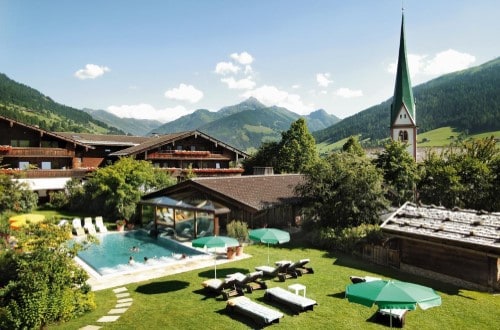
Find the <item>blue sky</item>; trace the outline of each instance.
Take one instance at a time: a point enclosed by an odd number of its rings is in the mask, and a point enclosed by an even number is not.
[[[266,105],[279,105],[303,115],[321,108],[341,118],[345,118],[391,97],[394,89],[394,67],[397,59],[402,5],[400,0],[363,0],[353,1],[321,0],[308,1],[286,0],[165,0],[159,1],[101,0],[70,1],[56,0],[0,0],[0,71],[14,80],[34,88],[58,102],[77,108],[104,109],[119,116],[169,121],[199,109],[218,110],[224,106],[236,104],[253,95]],[[500,56],[500,3],[496,0],[449,0],[429,1],[405,0],[404,4],[406,37],[413,85],[417,85],[443,74],[481,64]]]

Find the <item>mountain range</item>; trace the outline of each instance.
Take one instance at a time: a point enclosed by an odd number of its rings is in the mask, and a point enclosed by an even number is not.
[[[10,79],[5,74],[0,74],[0,114],[7,117],[51,131],[82,132],[105,134],[121,134],[144,135],[155,133],[161,134],[192,130],[200,130],[239,149],[249,152],[259,147],[262,142],[280,139],[282,131],[288,130],[291,123],[301,117],[305,118],[309,128],[318,143],[327,144],[336,142],[352,135],[359,135],[365,145],[376,145],[389,136],[389,118],[391,98],[381,103],[342,120],[321,109],[303,117],[282,107],[264,105],[254,98],[250,98],[238,104],[224,107],[217,111],[199,109],[190,114],[162,125],[159,121],[120,118],[103,110],[77,109],[60,104],[32,88]],[[500,130],[500,57],[479,66],[442,76],[413,88],[416,104],[419,133],[423,133],[437,128],[450,126],[459,132],[480,133]]]
[[[311,132],[328,127],[341,120],[337,117],[329,114],[323,109],[317,110],[306,116],[301,116],[285,108],[274,106],[268,107],[252,97],[236,105],[224,107],[216,112],[211,112],[205,109],[201,109],[154,129],[154,133],[161,134],[193,130],[199,130],[238,148],[249,152],[259,147],[262,142],[280,140],[282,132],[290,128],[291,123],[302,117],[306,119],[308,127]]]

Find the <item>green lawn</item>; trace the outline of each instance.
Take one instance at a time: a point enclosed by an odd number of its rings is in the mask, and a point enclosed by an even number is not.
[[[500,296],[489,293],[471,291],[436,281],[425,279],[402,273],[396,270],[366,263],[353,257],[340,254],[330,254],[316,249],[304,248],[287,244],[269,248],[271,261],[284,259],[297,260],[303,258],[311,258],[309,265],[315,269],[315,274],[306,274],[296,279],[290,279],[285,282],[268,281],[268,286],[280,286],[286,288],[289,284],[300,283],[307,286],[307,296],[320,303],[313,310],[293,316],[286,308],[278,307],[285,315],[278,324],[269,327],[273,329],[385,329],[389,327],[373,322],[372,317],[376,311],[376,307],[368,308],[361,305],[349,303],[344,297],[345,286],[350,284],[349,275],[368,275],[403,280],[433,287],[442,296],[442,306],[424,311],[420,309],[407,313],[405,329],[493,329],[500,318]],[[126,285],[133,299],[133,305],[115,322],[102,325],[104,329],[245,329],[257,327],[248,319],[235,315],[230,315],[225,312],[226,302],[220,298],[206,297],[200,289],[202,281],[213,276],[213,266],[202,269],[139,283]],[[115,306],[116,298],[111,289],[96,292],[97,310],[73,321],[48,329],[78,329],[87,325],[98,325],[96,320],[105,315]],[[251,254],[251,258],[240,260],[220,266],[216,271],[219,277],[235,272],[245,272],[253,271],[255,266],[267,263],[267,247],[262,245],[245,246],[245,252]],[[245,295],[256,301],[269,305],[263,298],[263,291],[259,290]]]

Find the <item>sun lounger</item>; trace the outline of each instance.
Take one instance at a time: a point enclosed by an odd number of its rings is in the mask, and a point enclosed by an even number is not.
[[[96,234],[96,230],[95,226],[92,222],[92,218],[90,217],[85,217],[84,219],[84,223],[83,228],[90,234],[94,235]]]
[[[72,221],[72,228],[74,233],[78,236],[86,235],[85,234],[85,232],[83,228],[81,223],[81,219],[79,218],[74,218]]]
[[[202,285],[208,293],[209,292],[215,294],[216,297],[222,294],[224,300],[226,300],[230,297],[239,295],[243,295],[243,289],[236,286],[235,283],[236,280],[233,278],[228,278],[226,279],[210,279],[203,282],[202,281]]]
[[[107,232],[107,227],[104,225],[102,216],[99,216],[95,217],[95,225],[97,229],[100,233],[103,233]]]
[[[300,295],[295,294],[280,287],[274,287],[266,290],[264,297],[269,300],[278,302],[287,306],[294,312],[298,314],[303,311],[309,310],[313,310],[314,305],[318,305],[316,301]]]
[[[263,272],[261,271],[256,271],[247,274],[242,277],[238,278],[236,278],[235,284],[239,287],[245,289],[248,293],[252,293],[254,291],[252,290],[261,289],[266,289],[267,287],[265,281],[261,280],[263,276]]]
[[[377,312],[377,318],[382,321],[390,323],[393,326],[400,327],[404,327],[405,320],[406,314],[409,311],[406,309],[379,309]],[[392,316],[392,320],[388,319]]]
[[[283,263],[279,263],[274,267],[265,265],[256,267],[255,268],[256,271],[261,271],[263,272],[263,276],[270,278],[278,277],[280,281],[284,281],[287,277],[287,269],[290,264],[290,262],[281,262]]]
[[[309,263],[310,259],[302,259],[298,261],[291,264],[288,268],[288,272],[296,272],[297,276],[302,276],[302,274],[305,274],[310,273],[310,274],[314,273],[313,268],[304,266],[308,263]]]
[[[365,282],[375,281],[377,280],[381,280],[381,278],[368,276],[360,277],[362,276],[350,276],[349,278],[353,284]]]
[[[242,296],[234,298],[227,301],[226,310],[233,312],[233,311],[249,317],[256,322],[259,326],[263,326],[274,323],[279,323],[279,319],[283,317],[283,313],[270,308],[266,306],[253,301],[247,297]]]

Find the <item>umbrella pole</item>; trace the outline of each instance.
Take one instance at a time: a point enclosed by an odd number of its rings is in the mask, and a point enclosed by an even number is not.
[[[215,248],[214,255],[214,278],[215,280],[217,275],[216,274],[217,269],[216,271],[216,265],[217,255],[216,250]]]
[[[268,267],[270,265],[270,261],[269,248],[269,242],[268,244]]]

